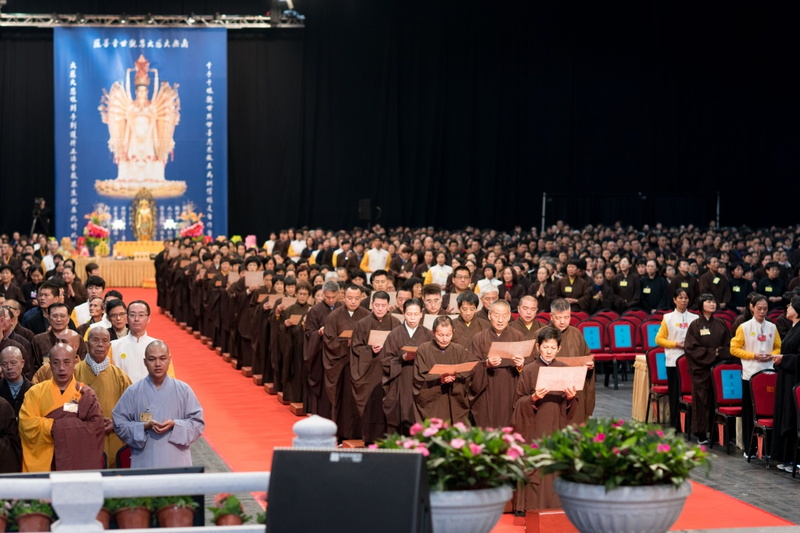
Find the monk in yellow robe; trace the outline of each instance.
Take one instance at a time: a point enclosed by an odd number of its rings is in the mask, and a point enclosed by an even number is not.
[[[26,394],[19,415],[19,429],[23,454],[22,472],[65,470],[97,469],[102,467],[102,459],[104,426],[102,413],[96,396],[90,388],[76,381],[73,375],[78,358],[74,350],[67,344],[58,343],[49,352],[53,377],[30,388]]]
[[[105,433],[104,444],[104,449],[107,459],[108,468],[118,468],[115,457],[124,444],[115,433],[112,418],[112,411],[125,390],[131,385],[131,380],[123,370],[111,364],[108,355],[110,344],[110,333],[106,328],[96,327],[88,330],[88,346],[89,352],[84,360],[77,364],[74,373],[75,379],[91,387],[97,396],[103,416]]]

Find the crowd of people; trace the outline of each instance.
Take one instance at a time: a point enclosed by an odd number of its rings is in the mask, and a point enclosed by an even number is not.
[[[142,467],[191,466],[190,445],[204,432],[203,411],[189,385],[173,378],[169,348],[163,341],[149,337],[145,331],[150,320],[150,305],[142,299],[126,302],[120,290],[107,290],[98,264],[88,263],[83,283],[72,261],[56,241],[36,237],[31,241],[17,234],[1,237],[0,292],[0,370],[0,472],[31,472],[109,468],[121,466]]]
[[[247,376],[304,410],[336,421],[339,440],[373,442],[392,432],[407,434],[413,424],[430,417],[494,427],[512,426],[529,439],[592,416],[595,404],[595,370],[585,338],[571,323],[572,314],[638,310],[664,318],[655,342],[664,348],[673,412],[677,414],[675,361],[685,354],[692,373],[692,430],[700,443],[711,439],[713,402],[709,379],[711,366],[732,357],[742,363],[745,443],[752,425],[746,381],[757,371],[774,367],[780,374],[781,389],[771,456],[790,472],[797,422],[789,396],[795,379],[800,277],[800,228],[664,228],[587,227],[577,231],[560,222],[544,232],[465,229],[452,232],[423,228],[279,231],[258,248],[224,239],[170,239],[155,260],[159,308],[185,327],[195,330]],[[47,425],[26,423],[25,403],[40,403],[33,417],[53,419],[52,410],[69,419],[94,413],[106,464],[113,465],[116,450],[127,444],[142,464],[167,456],[172,466],[202,430],[202,411],[194,398],[185,419],[153,406],[162,383],[174,383],[172,394],[193,396],[191,389],[173,378],[168,347],[145,333],[151,310],[145,301],[127,302],[117,290],[108,291],[96,264],[79,274],[54,240],[30,242],[15,235],[0,242],[0,297],[0,327],[5,332],[0,348],[4,376],[0,394],[19,415],[22,469],[60,466],[48,455],[24,449]],[[540,368],[567,365],[576,357],[585,368],[585,383],[559,392],[536,387]],[[114,398],[97,400],[102,416],[80,404],[101,396],[91,382],[105,372],[113,372]],[[548,490],[524,494],[523,508],[552,506]],[[721,311],[736,317],[732,325],[719,319]],[[28,400],[27,381],[39,382]]]
[[[559,223],[543,233],[482,231],[472,228],[448,233],[431,228],[359,229],[335,232],[316,229],[282,230],[256,249],[241,242],[173,240],[156,259],[159,306],[179,323],[200,332],[206,342],[232,357],[234,366],[290,403],[302,403],[305,412],[329,417],[338,424],[338,439],[371,442],[391,432],[407,433],[413,423],[431,417],[495,427],[512,425],[529,437],[590,417],[594,408],[594,367],[588,362],[584,390],[554,392],[535,389],[536,367],[554,363],[541,349],[544,343],[562,359],[591,354],[581,332],[570,324],[571,313],[639,310],[665,317],[657,342],[665,348],[671,391],[676,391],[674,361],[686,353],[698,381],[692,429],[701,443],[710,438],[713,403],[708,376],[713,365],[731,356],[741,360],[745,382],[752,366],[770,367],[782,336],[792,335],[793,295],[800,283],[795,265],[800,263],[800,228],[661,228],[586,227],[578,231]],[[783,327],[764,333],[770,346],[752,345],[748,332],[767,317],[761,311],[787,308]],[[493,342],[517,343],[536,340],[530,352],[503,357],[490,353]],[[720,309],[740,317],[733,331],[713,315]],[[785,417],[786,428],[776,431],[785,441],[793,438],[794,417]],[[545,323],[535,320],[540,310],[550,313]],[[792,458],[777,452],[772,455],[787,464]],[[778,371],[788,371],[786,354]]]

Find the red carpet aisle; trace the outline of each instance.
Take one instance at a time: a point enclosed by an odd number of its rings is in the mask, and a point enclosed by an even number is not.
[[[152,311],[148,334],[166,342],[172,353],[176,376],[190,384],[204,409],[206,424],[204,436],[211,446],[234,471],[256,471],[269,470],[271,465],[272,448],[276,446],[290,446],[293,436],[292,425],[300,419],[289,412],[287,407],[280,404],[258,387],[201,343],[157,311],[155,289],[139,289],[121,288],[126,302],[141,298],[150,304]]]
[[[233,471],[250,471],[269,470],[271,465],[272,448],[276,446],[290,446],[293,436],[292,425],[300,419],[290,414],[288,407],[282,405],[226,363],[219,356],[158,312],[156,305],[156,291],[152,289],[120,289],[127,303],[137,298],[149,302],[153,311],[148,332],[151,336],[164,340],[171,349],[177,377],[189,383],[197,395],[204,409],[206,420],[205,438]],[[692,494],[673,530],[783,526],[791,523],[708,487],[695,483]],[[523,533],[524,527],[513,525],[513,517],[505,514],[493,533]]]

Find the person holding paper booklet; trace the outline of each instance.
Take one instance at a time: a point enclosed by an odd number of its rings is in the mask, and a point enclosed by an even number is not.
[[[467,350],[470,346],[472,337],[476,334],[491,327],[489,322],[476,316],[479,302],[478,296],[469,290],[460,294],[457,299],[459,316],[452,321],[453,329],[453,337],[452,342],[459,344]]]
[[[401,323],[389,313],[390,296],[384,291],[376,291],[372,298],[372,313],[358,321],[353,331],[350,355],[350,372],[352,380],[352,391],[359,417],[362,422],[362,437],[365,443],[371,443],[382,437],[386,431],[385,415],[383,411],[383,401],[384,393],[382,385],[383,371],[384,345],[389,333]]]
[[[473,369],[477,362],[470,362],[469,352],[462,346],[452,342],[453,334],[453,321],[447,316],[436,317],[433,328],[433,339],[419,346],[414,363],[414,394],[416,421],[421,422],[427,418],[439,418],[452,422],[469,422],[468,381],[472,373],[472,369],[465,369],[471,365]]]
[[[295,297],[296,301],[287,306],[289,302],[285,296],[276,309],[277,329],[273,323],[273,331],[277,338],[277,350],[280,356],[281,380],[283,384],[283,395],[284,401],[293,402],[302,402],[304,384],[306,379],[303,362],[303,330],[301,325],[302,319],[308,312],[311,306],[309,300],[312,288],[308,282],[302,281],[296,283]]]
[[[537,332],[538,357],[524,367],[516,387],[512,426],[528,442],[542,437],[560,429],[573,422],[576,414],[581,411],[576,386],[566,387],[562,390],[551,390],[538,384],[540,369],[545,368],[570,368],[567,364],[557,360],[556,356],[561,349],[561,334],[554,326],[545,326]],[[514,506],[516,511],[562,507],[560,501],[553,488],[554,475],[543,476],[537,471],[530,474],[530,483],[517,489]]]
[[[532,360],[528,347],[528,358],[521,354],[514,355],[513,358],[505,358],[498,355],[490,355],[491,345],[496,342],[511,343],[524,341],[523,335],[518,331],[508,328],[511,315],[509,303],[504,300],[497,300],[491,306],[489,316],[491,327],[473,336],[470,345],[470,358],[478,362],[470,386],[470,399],[473,418],[476,425],[484,427],[501,427],[510,425],[513,409],[516,383],[523,366]]]
[[[728,357],[731,337],[729,329],[722,320],[712,316],[718,307],[715,298],[710,292],[699,295],[698,303],[702,314],[689,325],[685,338],[684,347],[692,383],[692,431],[697,438],[699,444],[708,444],[710,431],[713,426],[715,414],[714,409],[713,379],[711,372],[712,367]]]
[[[667,372],[670,416],[669,425],[680,431],[678,412],[680,393],[678,389],[678,373],[676,364],[678,357],[684,354],[684,346],[686,334],[691,323],[699,317],[687,311],[690,304],[689,294],[686,289],[678,288],[674,293],[673,300],[675,304],[675,310],[664,315],[661,325],[655,339],[657,345],[665,349],[666,367]]]
[[[383,407],[386,420],[388,433],[396,433],[407,435],[410,427],[416,421],[413,391],[414,361],[418,346],[433,339],[432,332],[421,325],[423,303],[415,297],[404,302],[404,321],[402,325],[395,328],[391,331],[384,344],[383,373],[382,383],[384,391]]]
[[[271,333],[271,324],[269,319],[272,314],[274,304],[283,292],[284,285],[282,276],[276,276],[271,269],[265,269],[262,275],[263,285],[259,287],[251,294],[249,306],[240,320],[250,320],[250,343],[243,338],[241,344],[245,347],[249,346],[252,354],[248,364],[245,358],[246,350],[240,351],[237,368],[246,367],[251,367],[254,376],[261,376],[262,383],[273,383],[274,375],[269,352]]]
[[[327,418],[331,418],[331,406],[324,387],[324,368],[322,360],[322,353],[324,349],[324,324],[328,317],[338,305],[342,305],[338,302],[339,288],[338,282],[332,281],[326,281],[322,287],[322,300],[311,308],[305,318],[304,327],[305,341],[303,347],[303,359],[307,378],[306,385],[306,396],[304,400],[304,408],[306,412],[318,415]]]
[[[283,358],[280,347],[281,325],[283,321],[282,314],[286,308],[295,304],[297,300],[295,297],[297,284],[296,279],[292,276],[285,277],[276,275],[273,281],[273,290],[279,297],[275,299],[270,311],[264,316],[265,320],[254,324],[254,329],[268,329],[269,341],[265,366],[271,366],[273,379],[273,389],[276,393],[284,391],[283,366]],[[269,302],[274,298],[270,295]]]
[[[344,294],[344,305],[335,309],[325,320],[323,362],[325,373],[324,381],[326,393],[331,404],[332,420],[338,425],[338,437],[340,441],[361,438],[361,424],[359,414],[353,396],[350,368],[350,357],[352,334],[358,321],[369,315],[369,311],[361,306],[362,296],[361,289],[353,284],[348,284]]]
[[[551,303],[551,325],[561,333],[561,357],[581,357],[590,356],[591,352],[580,330],[570,325],[571,313],[571,305],[564,299],[558,298]],[[595,405],[595,391],[594,362],[590,360],[586,365],[588,369],[583,389],[578,392],[579,407],[574,414],[574,423],[579,424],[589,419],[593,413]],[[538,357],[538,348],[534,350],[534,355]]]

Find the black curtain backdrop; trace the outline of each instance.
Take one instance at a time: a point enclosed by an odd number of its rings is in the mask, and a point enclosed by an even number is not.
[[[290,226],[350,227],[359,223],[358,200],[371,199],[373,220],[389,226],[486,227],[540,226],[543,192],[547,192],[546,223],[562,219],[576,226],[588,223],[706,223],[715,218],[719,191],[722,225],[770,226],[798,223],[791,206],[800,169],[796,64],[795,10],[786,3],[666,4],[661,3],[459,2],[400,3],[388,0],[295,0],[296,8],[307,16],[305,30],[229,30],[229,233],[266,235],[268,231]],[[1,230],[30,227],[30,204],[34,195],[53,200],[53,130],[52,33],[48,30],[0,29],[0,179],[4,209],[0,211]],[[266,13],[268,1],[10,1],[4,12],[161,13]]]

